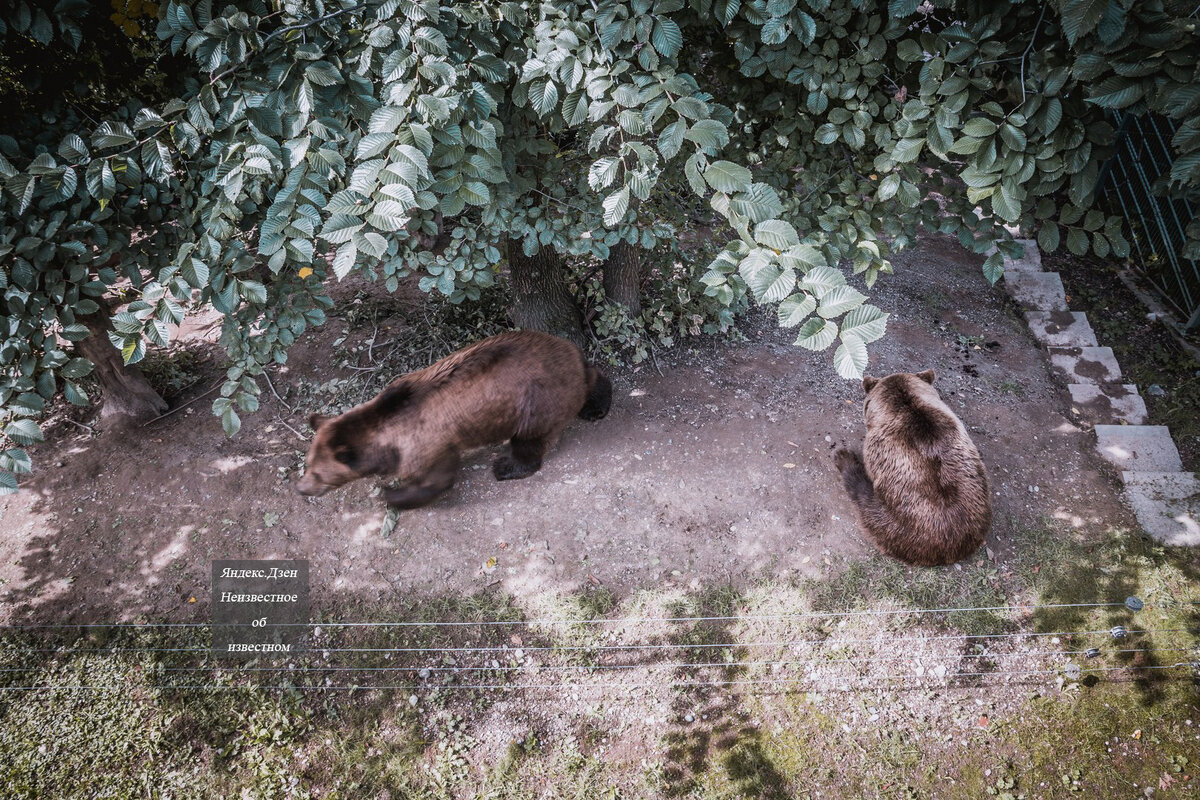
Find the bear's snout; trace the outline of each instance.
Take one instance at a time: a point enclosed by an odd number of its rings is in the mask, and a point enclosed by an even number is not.
[[[309,497],[318,497],[323,495],[329,491],[332,487],[319,483],[306,474],[295,486],[295,490],[298,495]]]

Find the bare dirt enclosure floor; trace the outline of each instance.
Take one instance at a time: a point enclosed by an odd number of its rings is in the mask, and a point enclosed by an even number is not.
[[[1195,555],[1164,553],[1145,541],[1120,499],[1119,479],[1095,454],[1092,434],[1072,420],[1069,397],[1007,296],[982,278],[979,261],[950,241],[932,236],[902,256],[869,294],[890,316],[887,336],[871,348],[870,374],[935,369],[937,389],[966,424],[990,472],[995,520],[985,548],[962,565],[936,570],[907,569],[881,558],[861,531],[832,462],[836,447],[862,443],[861,385],[836,377],[829,352],[810,353],[759,310],[742,325],[745,342],[694,338],[634,369],[609,370],[616,391],[607,419],[573,423],[536,475],[498,483],[490,471],[493,450],[468,454],[455,489],[428,508],[401,513],[391,535],[380,535],[385,510],[374,480],[364,480],[311,500],[292,492],[311,407],[287,406],[269,390],[232,441],[202,400],[131,435],[91,436],[65,424],[33,455],[39,470],[0,504],[0,622],[15,625],[53,622],[208,621],[210,562],[215,559],[308,559],[315,613],[324,621],[398,620],[409,609],[439,620],[461,613],[550,622],[513,630],[478,627],[438,645],[502,644],[512,681],[528,688],[488,695],[438,689],[436,669],[461,668],[470,658],[444,653],[362,685],[423,683],[424,690],[367,696],[359,729],[322,718],[277,739],[239,744],[300,781],[249,796],[360,797],[359,789],[411,782],[396,797],[512,797],[976,797],[1141,796],[1147,775],[1169,775],[1158,797],[1184,797],[1200,754],[1195,687],[1169,695],[1138,673],[1087,706],[1080,685],[1055,676],[1089,640],[1070,632],[1184,623],[1176,655],[1156,656],[1137,638],[1113,670],[1186,662],[1196,615],[1171,605],[1197,599]],[[1124,609],[1023,615],[963,614],[925,626],[922,618],[829,618],[797,627],[753,616],[801,612],[1122,600],[1132,593],[1175,610],[1132,622]],[[332,358],[380,333],[336,317],[295,346],[287,368],[273,372],[273,389],[290,402],[312,402],[306,387],[356,376]],[[202,723],[185,712],[167,740],[189,742],[223,777],[213,784],[194,784],[159,765],[181,787],[243,788],[253,768],[221,748],[241,735],[187,735]],[[666,646],[659,664],[646,651],[619,673],[604,646],[631,639]],[[740,616],[747,619],[670,625],[654,619],[681,615]],[[553,622],[605,615],[635,620],[606,628]],[[1142,742],[1139,726],[1158,725],[1159,751]],[[874,682],[898,672],[919,679],[916,686]],[[182,400],[204,392],[220,374],[215,370]],[[354,776],[317,766],[354,762]],[[1003,638],[1021,631],[1043,631],[1046,639]],[[496,681],[497,672],[477,672],[460,680]],[[1111,698],[1145,704],[1136,714]],[[686,685],[717,677],[716,688]],[[950,685],[946,670],[970,677]],[[765,651],[745,642],[782,643]],[[6,713],[37,715],[21,704]]]
[[[390,538],[378,535],[384,510],[373,480],[363,480],[318,499],[297,498],[276,471],[293,467],[306,443],[273,419],[280,414],[301,432],[308,408],[291,414],[264,391],[262,412],[246,416],[241,434],[229,441],[203,402],[123,439],[60,429],[60,440],[37,451],[39,470],[18,495],[0,500],[5,537],[0,544],[3,615],[8,620],[131,618],[136,615],[202,615],[207,602],[209,560],[229,558],[308,558],[315,603],[324,606],[347,594],[370,598],[397,592],[473,592],[496,582],[519,601],[549,590],[570,591],[598,581],[619,595],[668,583],[744,583],[760,575],[818,577],[831,569],[825,559],[858,559],[873,552],[853,517],[830,455],[837,445],[862,442],[861,386],[835,376],[828,352],[813,353],[791,345],[789,333],[762,314],[749,325],[749,341],[686,343],[653,366],[614,374],[614,404],[606,420],[573,424],[537,474],[522,481],[496,482],[488,468],[493,451],[477,451],[467,460],[454,491],[429,508],[403,513]],[[1076,524],[1126,521],[1115,484],[1094,455],[1090,435],[1067,419],[1067,393],[1052,379],[1045,359],[998,289],[989,288],[974,260],[952,243],[935,240],[896,260],[896,276],[885,276],[872,292],[873,302],[892,314],[885,339],[873,346],[870,373],[936,370],[936,387],[969,428],[991,474],[997,524],[988,546],[999,553],[1015,545],[1014,532],[1047,516]],[[289,376],[317,382],[336,376],[319,372],[339,326],[336,319],[297,345],[291,369],[273,383],[283,393]],[[479,570],[489,556],[498,558],[494,574]]]

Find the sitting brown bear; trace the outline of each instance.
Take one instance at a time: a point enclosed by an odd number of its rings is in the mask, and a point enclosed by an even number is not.
[[[865,376],[862,384],[867,393],[863,411],[867,427],[861,456],[850,449],[839,449],[834,459],[864,527],[885,554],[914,565],[930,566],[954,563],[969,556],[982,545],[991,523],[990,492],[983,462],[961,421],[942,400],[934,387],[932,369],[918,374],[900,373],[880,379]]]
[[[402,486],[384,491],[388,504],[404,510],[429,504],[453,486],[462,450],[511,441],[510,453],[496,459],[493,470],[497,480],[523,478],[539,470],[543,458],[572,418],[602,419],[611,403],[611,382],[586,361],[579,347],[563,339],[535,331],[516,331],[493,336],[461,350],[424,369],[396,378],[377,397],[334,418],[313,415],[309,421],[316,433],[308,451],[306,473],[296,486],[300,495],[317,496],[356,479],[373,475],[399,478]]]

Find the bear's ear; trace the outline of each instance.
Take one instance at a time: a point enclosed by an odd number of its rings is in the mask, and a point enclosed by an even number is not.
[[[934,369],[929,369],[917,374],[917,378],[918,377],[928,383],[933,384],[935,376]]]
[[[865,375],[862,382],[863,388],[866,393],[870,393],[873,388],[879,383],[879,379],[866,375]]]
[[[324,415],[313,413],[308,419],[308,423],[314,431],[318,429],[328,421],[329,417]]]

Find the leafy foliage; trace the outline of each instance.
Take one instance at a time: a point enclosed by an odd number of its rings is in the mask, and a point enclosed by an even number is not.
[[[457,302],[476,300],[495,283],[506,243],[601,262],[618,240],[652,252],[682,228],[680,188],[709,203],[734,236],[707,267],[670,275],[684,297],[712,304],[704,314],[720,329],[749,301],[778,304],[781,325],[797,328],[797,345],[819,349],[837,345],[833,364],[846,378],[862,374],[867,344],[883,335],[887,317],[846,281],[843,264],[870,286],[922,227],[956,235],[967,249],[1016,254],[1004,224],[1037,229],[1042,247],[1127,255],[1118,220],[1092,208],[1096,183],[1114,133],[1101,114],[1105,108],[1150,109],[1179,119],[1173,189],[1194,194],[1200,186],[1200,100],[1195,21],[1155,0],[1059,0],[1055,3],[831,0],[558,0],[490,3],[423,0],[249,0],[221,7],[209,0],[169,0],[157,7],[160,45],[195,69],[163,102],[129,101],[95,124],[65,113],[50,126],[27,118],[0,131],[0,284],[5,301],[0,359],[1,476],[28,470],[21,446],[41,437],[33,421],[60,390],[73,402],[87,402],[75,381],[90,369],[67,346],[87,334],[79,319],[115,292],[133,300],[114,317],[112,341],[130,364],[162,345],[189,308],[208,304],[225,315],[222,340],[234,363],[213,409],[231,435],[257,406],[257,376],[332,308],[325,281],[360,271],[395,289],[407,276]],[[0,26],[0,38],[62,49],[79,48],[87,9],[79,0],[59,0],[54,9],[19,0]],[[1000,253],[984,262],[989,279],[1000,277]],[[641,325],[665,308],[651,305]]]

